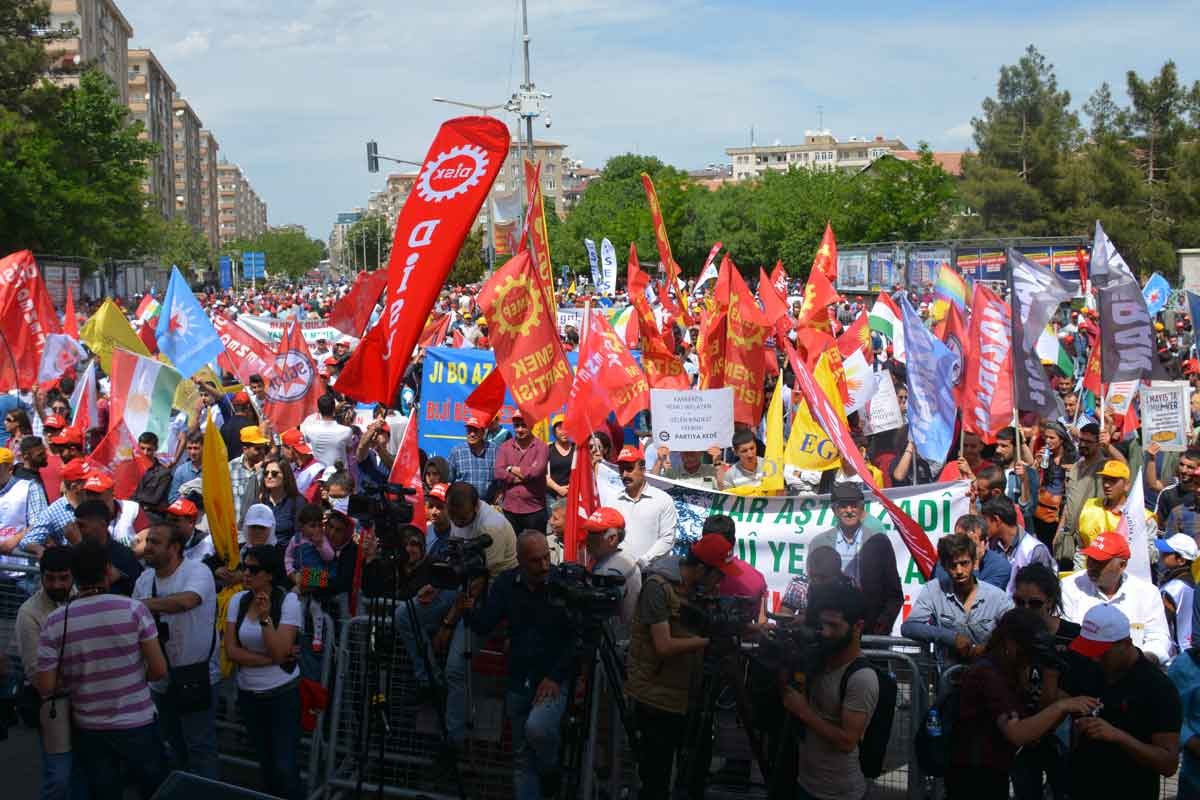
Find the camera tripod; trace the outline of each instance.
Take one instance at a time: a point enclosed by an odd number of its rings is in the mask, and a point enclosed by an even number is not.
[[[590,619],[581,614],[572,613],[572,627],[576,632],[574,645],[577,668],[567,687],[569,705],[563,720],[563,735],[560,760],[564,780],[558,796],[562,800],[588,799],[593,795],[594,765],[604,695],[602,691],[607,686],[606,699],[624,729],[635,757],[637,752],[637,732],[623,695],[624,669],[614,641],[607,625],[601,620]],[[587,692],[581,703],[574,702],[581,677]],[[610,752],[615,749],[617,739],[614,735],[610,742]],[[610,734],[615,734],[615,727],[609,726]]]
[[[746,665],[746,658],[740,651],[740,639],[733,636],[732,647],[714,648],[711,644],[705,652],[698,687],[691,695],[697,700],[690,707],[684,722],[684,731],[678,758],[678,765],[673,795],[680,798],[694,797],[693,789],[701,790],[707,778],[712,748],[712,740],[719,696],[723,687],[727,685],[733,690],[737,715],[742,723],[754,757],[764,776],[769,775],[769,766],[762,740],[755,727],[751,703],[742,675]]]

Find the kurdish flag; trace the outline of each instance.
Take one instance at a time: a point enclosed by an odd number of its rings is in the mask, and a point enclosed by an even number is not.
[[[157,319],[161,311],[161,305],[152,295],[147,294],[140,303],[135,313],[135,319],[143,323],[151,322]]]
[[[632,305],[628,305],[617,311],[612,313],[609,318],[610,325],[624,344],[631,349],[636,349],[640,343],[640,335],[637,318]]]
[[[944,262],[940,268],[934,289],[935,299],[932,315],[934,319],[939,319],[945,316],[951,303],[963,313],[965,319],[967,298],[969,293],[966,281],[957,270]]]
[[[1040,361],[1044,364],[1049,364],[1058,368],[1068,378],[1074,378],[1074,363],[1051,327],[1047,326],[1040,335],[1036,345],[1036,352]]]
[[[877,332],[888,338],[893,343],[893,357],[899,360],[904,360],[905,350],[904,330],[899,308],[891,297],[882,292],[869,313],[868,324],[871,331]]]
[[[172,405],[176,390],[182,379],[181,374],[163,362],[120,349],[114,349],[112,360],[109,427],[110,431],[123,419],[128,431],[135,439],[147,430],[158,435],[160,443],[166,443]]]

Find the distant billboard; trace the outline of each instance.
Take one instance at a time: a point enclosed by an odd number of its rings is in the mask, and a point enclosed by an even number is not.
[[[349,225],[353,224],[361,219],[363,215],[362,212],[348,212],[337,214],[337,224],[342,225]]]
[[[846,251],[838,253],[836,288],[841,291],[864,292],[869,291],[868,260],[868,255],[866,251]]]
[[[922,287],[935,282],[942,266],[951,264],[951,248],[912,248],[908,250],[907,261],[907,283],[910,288]]]

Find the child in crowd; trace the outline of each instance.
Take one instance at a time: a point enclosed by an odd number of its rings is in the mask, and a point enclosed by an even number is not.
[[[328,587],[336,572],[336,559],[333,549],[324,532],[324,510],[316,504],[307,504],[300,509],[297,518],[298,533],[288,544],[285,556],[287,572],[301,597],[304,614],[310,619],[313,634],[312,647],[314,652],[322,652],[324,639],[324,613],[319,603],[309,592],[313,589]]]

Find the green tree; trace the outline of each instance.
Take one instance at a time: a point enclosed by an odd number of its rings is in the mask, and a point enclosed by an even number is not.
[[[327,250],[323,242],[310,238],[301,230],[293,228],[272,228],[255,238],[230,241],[221,248],[221,254],[230,256],[240,264],[243,252],[264,252],[267,272],[273,276],[284,275],[291,278],[298,278],[318,267],[320,261],[326,257]]]
[[[345,249],[354,251],[356,264],[368,271],[374,271],[387,263],[392,243],[392,231],[385,216],[379,215],[370,215],[362,218],[351,226],[345,237]]]
[[[168,221],[157,217],[152,224],[148,244],[148,253],[156,258],[165,266],[173,265],[188,269],[206,269],[212,267],[213,257],[207,237],[179,217]]]
[[[49,3],[44,0],[0,0],[0,108],[20,112],[29,111],[29,92],[48,70],[51,62],[51,54],[46,45],[47,40],[59,35],[48,33],[49,21]]]
[[[487,263],[484,245],[484,229],[475,227],[469,234],[463,242],[447,280],[448,283],[460,285],[474,283],[480,280],[487,271]]]

